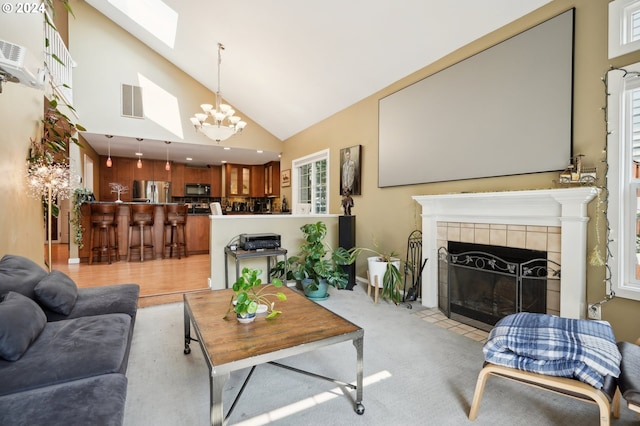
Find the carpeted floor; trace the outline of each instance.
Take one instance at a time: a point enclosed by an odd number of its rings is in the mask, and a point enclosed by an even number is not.
[[[258,366],[229,420],[233,425],[350,425],[382,426],[399,425],[599,425],[597,406],[497,378],[490,378],[486,387],[478,418],[475,422],[470,422],[467,416],[478,372],[483,362],[482,343],[425,321],[419,313],[424,310],[417,302],[412,310],[383,302],[376,305],[368,298],[364,289],[358,286],[352,291],[331,290],[331,298],[320,303],[365,329],[363,402],[366,412],[360,417],[353,410],[353,393],[334,384],[269,365]],[[192,343],[191,355],[183,355],[183,311],[181,302],[139,309],[127,376],[129,380],[125,420],[125,426],[174,426],[179,425],[204,426],[209,424],[209,388],[208,371],[198,344]],[[349,341],[281,361],[286,364],[309,370],[347,382],[355,381],[355,349]],[[225,389],[225,411],[229,408],[248,370],[232,374]],[[622,406],[620,419],[611,421],[613,426],[638,424],[636,414]],[[286,313],[286,301],[280,306]]]

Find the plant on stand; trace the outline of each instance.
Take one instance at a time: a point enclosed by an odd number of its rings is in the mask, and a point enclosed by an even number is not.
[[[261,275],[263,270],[257,269],[251,269],[246,267],[242,269],[241,274],[233,285],[234,294],[231,299],[228,311],[225,315],[224,320],[233,311],[240,322],[252,322],[261,304],[266,307],[267,319],[275,318],[282,312],[275,309],[275,301],[271,301],[269,297],[275,297],[279,300],[284,301],[287,299],[285,294],[281,292],[270,293],[266,293],[271,287],[282,288],[283,282],[279,279],[275,278],[268,284],[262,284]]]
[[[304,241],[301,245],[299,254],[290,258],[287,263],[287,278],[291,277],[297,280],[301,281],[304,292],[311,299],[321,300],[328,297],[328,285],[340,289],[345,288],[348,283],[348,275],[341,266],[351,264],[356,259],[347,250],[341,247],[334,249],[326,243],[327,228],[324,222],[320,222],[305,224],[300,228],[304,235]],[[275,273],[283,273],[284,265],[282,260],[275,268]]]
[[[381,288],[381,298],[393,301],[396,305],[401,302],[402,298],[400,287],[402,283],[401,262],[399,255],[395,251],[385,252],[381,250],[378,242],[374,241],[374,249],[366,248],[354,248],[350,250],[351,255],[356,259],[362,252],[367,252],[374,255],[367,258],[368,273],[371,285],[376,285]]]

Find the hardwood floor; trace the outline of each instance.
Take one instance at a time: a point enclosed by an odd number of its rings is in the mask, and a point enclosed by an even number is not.
[[[86,263],[76,264],[68,264],[68,246],[64,244],[53,244],[52,249],[52,268],[67,274],[80,287],[91,287],[111,284],[128,283],[136,283],[140,285],[140,307],[181,301],[185,292],[208,290],[208,281],[210,264],[208,254],[200,255],[192,255],[186,258],[160,259],[128,262],[123,260],[109,264],[105,262],[90,265]],[[49,249],[45,245],[45,252]]]

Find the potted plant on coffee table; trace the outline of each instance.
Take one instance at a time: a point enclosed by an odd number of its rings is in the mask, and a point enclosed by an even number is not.
[[[267,319],[275,318],[282,312],[275,309],[275,300],[269,299],[274,297],[284,302],[287,298],[283,292],[267,293],[273,288],[281,288],[283,284],[281,280],[277,278],[272,279],[271,283],[263,284],[261,278],[262,270],[258,269],[252,269],[245,267],[232,287],[234,294],[231,298],[228,310],[224,317],[226,320],[232,311],[236,314],[238,321],[242,323],[252,322],[255,318],[256,314],[261,313],[262,308],[267,315]]]
[[[319,221],[315,223],[305,224],[300,228],[304,235],[304,241],[301,245],[299,254],[290,258],[287,265],[288,275],[301,282],[305,295],[312,300],[325,300],[328,296],[328,285],[340,289],[345,288],[348,283],[348,275],[341,266],[351,264],[355,259],[350,252],[343,248],[334,249],[326,242],[327,228],[325,222]]]

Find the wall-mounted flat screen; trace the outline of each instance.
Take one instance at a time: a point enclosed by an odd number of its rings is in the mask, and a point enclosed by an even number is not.
[[[384,187],[564,170],[572,156],[573,29],[574,13],[572,9],[388,96],[379,100],[379,187]]]

